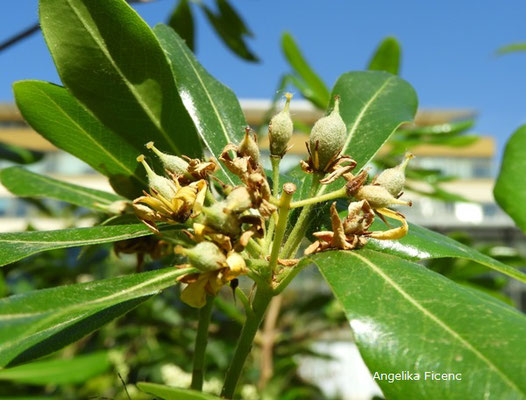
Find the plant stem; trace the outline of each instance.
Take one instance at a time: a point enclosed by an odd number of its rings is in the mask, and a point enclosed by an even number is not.
[[[241,373],[247,357],[250,352],[254,338],[270,301],[273,295],[269,286],[258,286],[253,302],[253,314],[247,315],[247,319],[245,324],[242,329],[236,348],[235,352],[227,372],[221,395],[221,398],[232,399]]]
[[[191,389],[201,391],[204,378],[204,368],[205,354],[208,338],[208,331],[214,300],[214,296],[207,296],[207,301],[204,307],[199,310],[199,319],[193,359],[193,364]]]
[[[276,326],[281,308],[282,296],[274,296],[271,301],[263,324],[261,339],[261,349],[260,372],[260,377],[258,383],[258,387],[261,391],[265,386],[272,377],[274,368],[273,355],[274,346],[277,334]]]
[[[314,204],[307,204],[302,210],[295,225],[286,242],[281,253],[281,258],[288,258],[292,257],[297,250],[298,246],[305,234],[305,231],[308,226],[309,222],[308,217],[312,209]],[[310,190],[309,197],[313,196],[319,188],[321,176],[317,174],[314,174]]]
[[[276,227],[274,239],[272,243],[272,247],[269,264],[270,270],[275,273],[280,249],[282,245],[282,241],[286,230],[291,200],[296,188],[295,184],[287,183],[283,187],[283,189],[278,210],[279,218]]]
[[[290,208],[292,209],[302,207],[322,202],[339,198],[346,197],[347,193],[346,192],[346,187],[342,187],[342,188],[332,192],[322,195],[290,203]]]
[[[281,157],[271,155],[270,158],[272,166],[272,170],[273,176],[272,174],[273,182],[273,190],[272,194],[276,197],[278,197],[279,185],[279,167],[281,159]]]

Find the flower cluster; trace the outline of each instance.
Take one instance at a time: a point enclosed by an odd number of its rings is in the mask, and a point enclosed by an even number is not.
[[[247,259],[256,259],[261,263],[268,262],[272,283],[276,264],[293,269],[298,260],[280,258],[280,246],[284,245],[289,210],[296,205],[291,201],[294,191],[284,191],[279,199],[276,183],[272,192],[267,175],[260,162],[260,151],[256,135],[247,127],[240,144],[227,144],[218,159],[241,183],[237,186],[227,185],[214,175],[218,168],[217,160],[202,161],[163,153],[151,141],[145,146],[157,156],[159,162],[151,165],[162,165],[165,173],[157,174],[142,154],[137,159],[144,167],[149,181],[149,190],[133,201],[133,209],[136,216],[157,235],[161,234],[159,224],[179,224],[188,244],[173,246],[163,245],[162,249],[173,252],[187,260],[180,267],[193,267],[198,271],[179,279],[187,285],[181,296],[183,301],[194,307],[203,307],[207,295],[215,296],[221,288],[241,275],[252,272],[247,265]],[[370,237],[382,240],[402,238],[407,232],[408,226],[403,215],[391,209],[392,205],[411,205],[400,199],[405,182],[405,168],[412,155],[407,155],[400,165],[385,171],[368,183],[367,171],[363,170],[355,176],[352,172],[357,164],[349,155],[341,154],[347,139],[347,127],[340,114],[340,99],[336,96],[331,113],[317,121],[313,127],[307,147],[310,157],[301,163],[302,171],[315,175],[320,184],[327,185],[343,177],[341,189],[323,197],[314,193],[312,199],[302,200],[311,205],[339,197],[350,198],[346,216],[341,219],[334,202],[330,208],[331,230],[313,233],[317,240],[304,251],[308,254],[333,249],[349,250],[361,248]],[[283,110],[272,118],[269,125],[270,155],[275,167],[290,148],[288,144],[294,130],[289,110],[291,95],[287,94],[287,101]],[[394,218],[401,222],[401,226],[384,231],[369,231],[375,216]],[[145,250],[157,256],[160,247]],[[293,245],[285,256],[290,257],[296,251]],[[129,249],[123,247],[121,251],[132,252],[136,244]],[[278,169],[274,171],[274,179],[279,179]]]

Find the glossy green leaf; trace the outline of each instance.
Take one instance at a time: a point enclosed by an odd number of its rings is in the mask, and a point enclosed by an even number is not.
[[[193,54],[187,47],[182,39],[170,27],[163,25],[157,25],[154,30],[160,41],[170,61],[180,95],[194,122],[203,141],[210,152],[216,157],[220,155],[224,147],[229,143],[239,143],[243,136],[246,122],[237,98],[231,90],[211,76],[198,62]],[[223,171],[222,177],[230,176],[224,166],[220,164]]]
[[[33,151],[19,146],[4,143],[0,143],[0,160],[5,160],[13,162],[19,164],[31,164],[41,160],[45,153]]]
[[[342,75],[335,84],[331,94],[332,99],[339,94],[341,100],[340,107],[340,113],[348,128],[348,137],[343,148],[342,153],[351,155],[357,162],[356,170],[358,170],[371,160],[391,135],[402,123],[411,121],[414,117],[418,102],[416,93],[409,83],[394,75],[385,72],[375,71],[365,71],[363,72],[349,72]]]
[[[366,165],[401,124],[412,120],[416,112],[418,102],[416,93],[409,83],[396,76],[386,72],[376,71],[364,71],[362,72],[349,72],[340,76],[333,89],[331,97],[340,96],[340,114],[348,128],[348,136],[342,150],[342,154],[350,155],[357,163],[355,171],[358,171]],[[339,188],[342,184],[338,181],[329,185],[323,185],[318,192],[318,195]]]
[[[159,270],[85,283],[34,291],[5,298],[0,300],[0,366],[9,366],[26,362],[53,352],[79,339],[117,317],[127,312],[163,289],[176,284],[176,278],[196,270],[189,268],[185,269],[168,268]]]
[[[10,167],[0,171],[0,181],[10,192],[19,197],[42,198],[51,198],[95,210],[108,212],[107,208],[112,202],[126,200],[122,197],[108,192],[86,188],[78,185],[68,183],[35,173],[19,167]]]
[[[255,62],[259,61],[258,57],[250,50],[245,41],[245,36],[253,36],[252,34],[238,13],[232,7],[227,0],[216,0],[217,8],[217,12],[213,11],[203,3],[199,3],[210,23],[225,45],[237,55],[247,61]]]
[[[179,0],[177,6],[174,10],[167,24],[178,33],[180,37],[184,40],[187,46],[193,51],[195,51],[195,33],[194,20],[191,8],[188,0]]]
[[[383,71],[388,72],[395,75],[399,75],[401,51],[400,45],[397,39],[393,37],[386,37],[380,44],[373,55],[368,66],[368,70]]]
[[[526,51],[526,43],[515,43],[507,45],[501,47],[496,51],[497,55],[502,55],[517,52],[521,52]]]
[[[346,312],[359,350],[371,373],[398,373],[404,371],[420,374],[421,379],[417,381],[398,380],[391,383],[386,380],[376,380],[387,399],[434,399],[441,400],[449,398],[468,399],[494,398],[501,399],[524,399],[526,395],[526,364],[524,360],[526,356],[526,317],[515,309],[482,293],[463,287],[444,277],[427,269],[421,265],[393,256],[372,251],[363,250],[347,252],[326,252],[312,257]],[[461,374],[461,381],[437,381],[425,380],[425,372]]]
[[[136,197],[147,184],[143,168],[137,163],[136,158],[143,148],[142,144],[135,147],[123,137],[113,133],[101,123],[76,100],[66,89],[56,85],[40,81],[21,81],[14,84],[14,92],[17,105],[26,121],[40,134],[56,146],[79,158],[104,175],[108,176],[113,187],[117,192],[129,197]]]
[[[77,99],[81,102],[101,121],[113,131],[137,147],[151,140],[162,150],[172,153],[198,157],[202,154],[199,139],[192,122],[178,95],[168,61],[157,39],[145,21],[123,0],[40,0],[40,16],[41,28],[63,83]]]
[[[174,387],[159,384],[144,382],[139,382],[137,385],[140,390],[144,392],[155,396],[159,396],[160,399],[167,400],[219,400],[220,398],[209,394],[193,390]]]
[[[524,174],[526,170],[526,125],[523,125],[511,136],[506,145],[499,175],[494,188],[494,195],[497,202],[504,211],[511,216],[519,228],[526,232],[526,209],[522,207],[526,204],[526,187],[524,178]]]
[[[108,352],[103,351],[85,355],[80,355],[70,359],[55,359],[35,362],[11,368],[0,370],[0,380],[4,380],[37,385],[45,385],[49,384],[56,385],[76,383],[82,383],[95,376],[102,374],[110,368],[111,364],[108,356]]]
[[[326,85],[310,66],[304,57],[294,39],[290,34],[286,32],[282,36],[281,44],[283,53],[293,70],[302,80],[310,90],[313,95],[305,96],[320,108],[325,109],[329,103],[330,98],[329,91]]]
[[[422,260],[440,258],[461,258],[471,260],[518,280],[526,283],[526,275],[519,270],[505,264],[453,239],[415,224],[409,224],[409,231],[407,235],[401,239],[397,240],[383,240],[369,239],[366,247],[375,250],[411,260]],[[384,230],[388,229],[385,224],[376,218],[371,228],[373,230]],[[393,226],[399,224],[395,221],[391,220]]]
[[[84,228],[74,228],[50,231],[36,231],[9,233],[0,233],[0,266],[6,265],[34,254],[55,249],[85,246],[104,243],[109,243],[143,236],[152,235],[151,231],[142,224],[135,224],[131,225],[121,225],[99,226]]]

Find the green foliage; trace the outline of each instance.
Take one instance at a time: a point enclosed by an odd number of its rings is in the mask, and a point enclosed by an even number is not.
[[[315,256],[313,260],[320,269],[337,297],[344,307],[354,333],[354,338],[371,373],[389,373],[395,371],[419,372],[421,381],[400,381],[393,384],[385,380],[377,381],[388,399],[421,398],[424,392],[426,399],[442,399],[451,397],[452,393],[458,398],[480,398],[489,392],[501,398],[523,398],[526,394],[526,384],[522,378],[526,372],[525,365],[521,361],[525,356],[523,343],[526,332],[526,318],[520,312],[484,294],[462,287],[443,277],[411,262],[379,252],[363,250],[352,252],[332,252]],[[425,371],[461,373],[461,381],[450,381],[432,382],[424,380]],[[484,385],[472,385],[479,379],[483,379]]]
[[[499,48],[496,52],[497,55],[503,55],[511,53],[520,52],[526,51],[526,43],[515,43],[507,45],[506,45]]]
[[[169,19],[168,24],[171,28],[173,28],[184,41],[190,50],[195,51],[195,33],[194,20],[191,8],[188,0],[179,0],[177,6],[174,10]]]
[[[330,100],[329,91],[325,84],[309,65],[305,59],[293,38],[289,33],[282,34],[282,48],[283,52],[294,72],[289,78],[296,84],[302,95],[318,107],[324,109],[328,106]]]
[[[10,161],[19,164],[31,164],[40,161],[43,157],[44,153],[28,150],[28,149],[13,145],[4,143],[0,143],[0,159]]]
[[[155,236],[126,209],[107,208],[122,197],[69,184],[16,168],[2,170],[0,178],[9,190],[24,197],[56,199],[98,211],[123,215],[111,219],[116,224],[45,232],[0,233],[0,264],[7,265],[7,293],[19,292],[0,301],[0,365],[9,367],[37,359],[83,339],[97,350],[114,342],[126,348],[126,363],[133,371],[129,380],[164,381],[159,370],[172,359],[186,367],[193,354],[205,354],[205,348],[193,349],[195,313],[181,307],[175,291],[156,295],[182,278],[198,294],[230,282],[246,315],[222,297],[213,301],[223,321],[212,314],[212,332],[223,341],[211,341],[208,352],[193,366],[207,364],[214,377],[226,375],[223,396],[231,399],[268,305],[310,261],[316,263],[343,306],[364,359],[372,371],[387,372],[404,370],[462,372],[462,383],[380,383],[387,398],[446,398],[451,392],[463,398],[484,396],[486,392],[503,399],[525,397],[522,341],[526,333],[525,317],[500,301],[468,287],[479,273],[478,265],[447,272],[451,280],[409,260],[425,260],[432,269],[440,270],[437,259],[454,258],[488,267],[525,282],[522,272],[442,235],[411,225],[407,236],[399,240],[381,241],[369,239],[366,250],[329,251],[293,262],[302,239],[316,221],[327,216],[325,191],[334,200],[345,195],[342,179],[319,189],[319,175],[303,175],[295,198],[291,184],[278,200],[267,193],[265,209],[254,207],[256,195],[262,195],[265,181],[248,187],[248,177],[238,173],[246,187],[236,193],[201,174],[208,182],[184,182],[196,178],[188,171],[172,182],[160,176],[157,181],[169,195],[153,190],[138,215],[146,223],[184,220],[186,225],[172,225],[180,237],[161,224],[161,233]],[[15,84],[16,100],[26,120],[52,143],[78,157],[109,178],[117,193],[132,199],[149,185],[135,159],[150,139],[163,152],[199,158],[204,154],[218,158],[226,144],[239,144],[246,122],[234,92],[210,76],[191,52],[194,31],[190,1],[181,0],[170,21],[178,32],[160,24],[152,31],[123,0],[40,0],[41,27],[65,88],[32,80]],[[400,46],[394,38],[383,40],[369,64],[371,71],[343,73],[330,92],[304,58],[290,33],[282,36],[282,47],[293,71],[282,82],[291,82],[320,109],[329,107],[339,95],[341,116],[348,132],[342,152],[357,161],[357,171],[369,163],[389,138],[393,153],[376,161],[380,166],[390,166],[402,150],[423,142],[463,147],[475,137],[462,134],[473,125],[471,121],[421,128],[401,125],[414,119],[418,98],[410,84],[398,77]],[[119,266],[97,265],[88,248],[74,264],[97,281],[68,285],[38,291],[26,288],[43,286],[44,279],[16,288],[12,282],[13,271],[48,274],[65,269],[51,261],[52,252],[20,262],[24,258],[47,250],[69,255],[67,248],[111,243],[136,238],[145,238],[125,244],[167,245],[167,258],[146,264],[155,271],[120,276]],[[267,396],[290,398],[320,397],[316,389],[297,382],[295,354],[308,354],[313,331],[297,325],[309,325],[312,311],[322,309],[329,322],[342,324],[342,315],[332,310],[326,295],[298,301],[301,315],[284,324],[282,338],[290,348],[275,345],[276,355],[285,357],[264,390]],[[108,363],[105,353],[87,355],[76,343],[72,359],[48,360],[0,371],[0,377],[32,383],[74,383],[92,374],[103,380]],[[226,0],[216,0],[217,12],[199,4],[225,43],[245,60],[257,60],[243,40],[252,33]],[[181,248],[173,249],[171,244],[213,243],[198,230],[201,223],[213,233],[217,252],[227,258],[205,274],[194,269],[156,268],[183,261]],[[138,383],[142,391],[163,398],[213,399],[217,397],[153,383]],[[232,280],[220,281],[220,274],[235,273],[229,262],[255,282],[257,290],[249,296]],[[436,186],[433,195],[451,199],[437,184],[447,179],[435,171],[416,169],[407,172]],[[240,183],[225,169],[217,174],[226,183]],[[206,326],[199,322],[200,346],[206,343]],[[140,262],[147,251],[130,247]],[[242,246],[239,232],[254,234]],[[221,232],[225,220],[235,233]],[[124,315],[123,325],[106,324]],[[240,170],[252,159],[239,157]],[[253,383],[258,377],[252,368],[248,378]],[[256,209],[270,221],[254,218]],[[182,191],[175,183],[185,185],[185,196],[177,197]],[[496,289],[500,283],[492,280],[486,287]],[[224,313],[236,320],[225,325]],[[131,310],[141,318],[124,317]],[[241,230],[252,223],[253,232]],[[500,180],[507,180],[504,166]],[[385,230],[376,223],[371,229]],[[519,186],[515,179],[507,187]],[[277,222],[272,216],[277,205]],[[150,165],[159,172],[158,162]]]
[[[255,62],[259,61],[258,57],[250,50],[245,42],[245,36],[252,37],[253,35],[240,16],[227,0],[216,0],[217,11],[215,12],[203,3],[199,3],[205,13],[208,20],[225,45],[237,55],[247,61]]]
[[[522,126],[513,134],[507,142],[499,175],[495,185],[494,191],[495,199],[502,209],[511,216],[517,225],[526,233],[526,210],[523,208],[526,203],[526,189],[524,183],[524,172],[526,168],[526,126]]]
[[[439,258],[460,258],[473,261],[518,280],[526,283],[526,274],[517,269],[498,261],[493,258],[479,252],[473,248],[465,245],[444,235],[440,234],[414,224],[410,224],[409,233],[404,237],[395,241],[388,240],[382,241],[373,239],[368,242],[367,247],[385,253],[395,255],[410,260],[423,260]],[[383,228],[383,223],[375,220],[371,228],[377,230]]]
[[[60,149],[67,151],[85,162],[102,174],[109,177],[110,183],[117,192],[128,197],[134,197],[140,193],[140,188],[146,186],[146,180],[143,170],[137,164],[136,159],[137,155],[143,148],[143,140],[127,140],[125,136],[115,134],[100,122],[88,111],[64,88],[46,82],[36,81],[22,81],[14,84],[14,92],[17,105],[25,119],[36,131]]]
[[[191,117],[203,142],[210,153],[218,156],[228,143],[238,143],[243,136],[246,123],[244,116],[236,96],[230,89],[211,76],[197,61],[195,57],[178,35],[168,27],[163,25],[157,25],[154,30],[169,59],[181,98],[188,109]],[[222,177],[231,180],[235,178],[222,166],[223,172]]]
[[[137,385],[141,390],[145,392],[159,397],[164,400],[217,400],[221,398],[214,396],[201,392],[188,389],[184,389],[151,383],[143,382],[139,382]]]
[[[152,31],[133,9],[123,1],[40,0],[41,28],[62,81],[69,91],[82,103],[104,124],[127,141],[136,145],[144,145],[144,133],[148,132],[149,139],[155,141],[158,148],[177,154],[185,154],[192,157],[201,155],[198,136],[193,123],[178,94],[169,64],[159,43]]]
[[[37,231],[10,233],[0,233],[0,265],[5,265],[16,261],[28,256],[44,251],[63,248],[85,246],[106,243],[110,243],[140,237],[151,235],[151,232],[143,224],[128,224],[124,225],[97,226],[86,228],[74,228],[50,231]]]
[[[0,171],[0,180],[3,186],[7,188],[10,192],[20,197],[41,198],[51,198],[95,210],[104,212],[108,212],[108,206],[114,202],[126,200],[122,197],[111,193],[90,189],[77,185],[64,182],[38,174],[29,171],[19,167],[10,167]]]
[[[396,38],[392,37],[386,37],[379,45],[375,51],[368,65],[368,70],[385,71],[397,75],[399,75],[401,51],[400,45]]]
[[[93,377],[101,374],[110,368],[111,364],[107,352],[100,352],[78,356],[71,359],[55,359],[35,362],[15,367],[0,370],[0,380],[6,381],[12,381],[37,385],[43,385],[50,384],[57,385],[75,383],[81,383]]]
[[[384,72],[350,72],[342,75],[336,83],[331,93],[331,97],[340,96],[341,100],[340,113],[348,129],[348,136],[342,151],[345,154],[349,154],[357,163],[357,169],[361,169],[377,152],[390,136],[402,123],[411,121],[414,117],[418,104],[416,92],[407,82],[391,74]]]
[[[0,300],[0,323],[2,327],[0,334],[0,366],[11,366],[32,360],[53,352],[81,338],[119,316],[129,311],[161,290],[174,284],[176,278],[194,270],[166,268],[165,269],[98,281],[34,291]]]

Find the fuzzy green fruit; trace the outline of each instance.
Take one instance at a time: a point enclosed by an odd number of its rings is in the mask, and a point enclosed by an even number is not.
[[[226,266],[226,257],[216,244],[209,242],[200,242],[194,247],[189,249],[179,246],[176,249],[176,253],[187,256],[191,265],[203,272],[215,271]]]
[[[286,103],[283,110],[274,116],[269,123],[269,133],[270,151],[271,155],[281,157],[284,155],[287,150],[288,145],[293,133],[293,123],[291,118],[289,109],[290,105],[290,101],[292,97],[292,93],[286,93]]]
[[[311,130],[309,146],[315,171],[320,172],[326,172],[329,163],[336,158],[344,146],[347,134],[347,129],[345,124],[339,113],[339,97],[336,97],[334,107],[332,111],[329,115],[318,120]]]
[[[182,175],[186,174],[189,164],[183,159],[177,156],[173,155],[166,154],[157,149],[154,145],[154,142],[149,142],[145,145],[147,149],[152,149],[157,156],[158,156],[162,163],[164,168],[168,170],[177,175]]]
[[[404,159],[398,166],[388,169],[384,171],[375,179],[374,183],[378,185],[382,186],[387,189],[388,192],[394,196],[396,196],[403,191],[405,184],[405,170],[410,159],[414,157],[411,153],[406,153]]]

